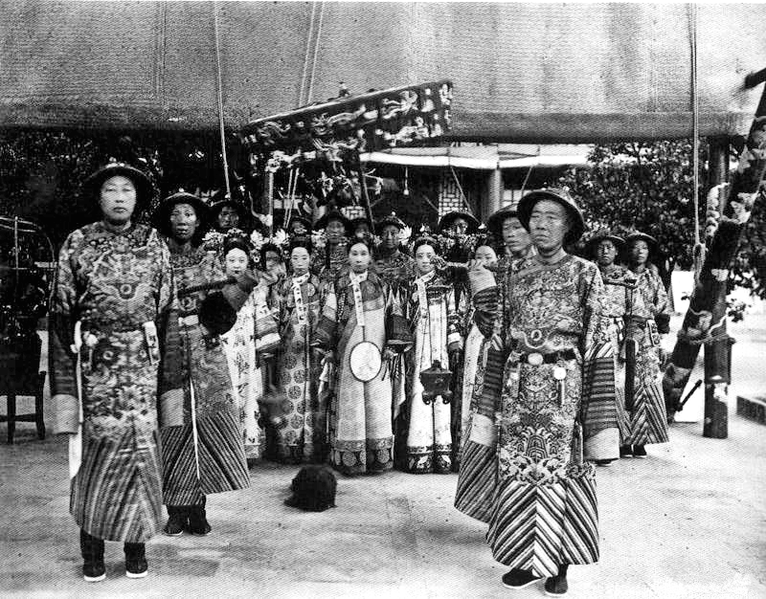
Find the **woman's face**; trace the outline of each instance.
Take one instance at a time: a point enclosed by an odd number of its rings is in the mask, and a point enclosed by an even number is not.
[[[477,246],[475,253],[474,258],[484,266],[496,265],[497,261],[497,256],[495,251],[489,246],[485,245]]]
[[[436,254],[433,247],[427,244],[423,244],[418,247],[415,253],[415,258],[416,266],[420,274],[422,275],[430,273],[434,269],[433,260]]]
[[[294,274],[299,276],[308,272],[310,261],[310,255],[306,248],[300,247],[294,247],[290,255],[291,266]]]
[[[190,204],[184,203],[178,203],[173,208],[170,215],[171,232],[174,239],[179,242],[183,243],[191,240],[199,226],[199,221],[195,210]]]
[[[630,251],[630,257],[633,264],[640,266],[647,263],[649,255],[649,247],[646,241],[642,240],[636,240],[631,244]]]
[[[351,268],[354,273],[363,273],[368,269],[371,261],[371,258],[368,247],[362,243],[356,243],[350,247],[348,255],[349,261]]]
[[[101,186],[99,203],[104,219],[111,224],[119,225],[123,225],[129,222],[135,209],[137,199],[135,186],[132,180],[123,176],[114,176],[107,179]]]
[[[397,248],[399,244],[399,239],[400,231],[398,227],[394,225],[386,225],[383,229],[381,234],[383,246],[389,250],[393,250]]]
[[[247,268],[249,258],[245,251],[239,248],[231,248],[225,257],[225,266],[226,274],[230,276],[237,276],[243,273]]]
[[[596,252],[597,256],[597,263],[601,266],[610,266],[615,260],[617,256],[617,249],[614,243],[611,240],[605,239],[598,243]]]
[[[326,234],[328,242],[333,243],[339,243],[342,239],[345,234],[345,228],[342,222],[334,219],[329,221],[326,228]]]
[[[531,244],[531,239],[529,234],[517,217],[507,217],[502,224],[502,238],[504,243],[510,252],[515,255],[519,255],[525,253],[529,248]]]

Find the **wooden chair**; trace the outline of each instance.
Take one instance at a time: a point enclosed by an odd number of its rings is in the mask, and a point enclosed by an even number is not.
[[[47,373],[43,371],[37,372],[28,372],[28,368],[15,368],[20,362],[18,354],[6,354],[0,357],[0,368],[4,371],[0,376],[0,396],[5,395],[7,408],[6,415],[0,415],[0,422],[7,422],[7,443],[12,445],[14,436],[16,422],[32,422],[36,424],[38,438],[42,440],[45,436],[45,431],[43,405],[43,397],[44,385]],[[16,400],[18,396],[25,397],[35,397],[35,413],[16,414]]]

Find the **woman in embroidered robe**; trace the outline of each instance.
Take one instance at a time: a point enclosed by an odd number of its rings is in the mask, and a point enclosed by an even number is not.
[[[104,540],[124,542],[127,577],[138,578],[147,574],[144,544],[159,528],[162,499],[162,476],[158,426],[177,423],[181,406],[177,317],[170,254],[166,244],[154,229],[134,221],[134,211],[148,207],[153,189],[147,177],[137,169],[114,162],[101,169],[86,181],[85,190],[98,198],[104,219],[72,232],[61,248],[50,319],[50,362],[52,402],[56,409],[56,432],[70,434],[71,513],[81,530],[80,541],[85,581],[94,582],[105,579]]]
[[[266,436],[259,422],[261,417],[259,403],[265,394],[263,364],[259,356],[265,342],[271,344],[275,349],[279,342],[276,323],[271,314],[267,299],[268,289],[261,285],[257,285],[237,312],[237,319],[232,329],[220,335],[221,344],[226,356],[233,388],[236,396],[246,458],[249,465],[263,457],[266,443]],[[226,276],[235,278],[241,276],[247,269],[252,267],[251,248],[246,238],[236,236],[225,239],[223,247],[225,271]],[[256,323],[258,319],[265,319],[266,323],[271,323],[271,328],[256,336]]]
[[[452,414],[453,460],[453,471],[459,471],[460,451],[469,424],[472,402],[477,383],[480,388],[484,365],[484,349],[486,339],[475,319],[477,312],[477,305],[473,300],[474,290],[471,286],[471,299],[468,303],[468,309],[463,327],[466,331],[463,356],[463,377],[461,395],[455,398]],[[492,246],[485,242],[481,242],[476,247],[469,263],[469,282],[471,268],[476,262],[485,266],[496,267],[498,262],[497,255]],[[478,308],[481,309],[481,301]]]
[[[546,189],[525,194],[518,206],[519,221],[529,230],[537,255],[513,262],[504,281],[502,318],[496,321],[492,344],[507,354],[502,383],[501,408],[498,420],[496,474],[497,482],[487,536],[494,558],[512,569],[502,577],[505,587],[523,588],[546,576],[545,591],[557,595],[567,592],[567,572],[569,564],[588,564],[598,560],[597,500],[595,490],[595,467],[582,459],[582,443],[589,438],[588,413],[597,403],[614,402],[612,347],[603,313],[603,285],[597,265],[564,252],[563,243],[574,243],[583,233],[584,221],[578,207],[565,191]]]
[[[661,334],[669,333],[669,319],[668,297],[662,281],[656,271],[650,267],[649,260],[650,251],[658,246],[653,237],[643,233],[633,233],[626,238],[630,270],[636,278],[637,289],[629,298],[631,304],[627,307],[628,325],[625,335],[635,342],[635,373],[633,380],[631,398],[625,393],[625,408],[629,432],[622,440],[620,452],[622,457],[644,458],[646,454],[645,445],[668,442],[667,414],[661,384]]]
[[[433,238],[422,237],[414,243],[416,275],[409,287],[405,316],[410,324],[414,339],[414,351],[410,352],[410,362],[408,388],[408,431],[406,448],[407,452],[408,471],[412,473],[449,473],[452,468],[452,447],[450,398],[445,402],[442,396],[430,397],[426,395],[420,377],[423,371],[432,368],[437,361],[443,369],[448,370],[451,355],[462,350],[462,342],[455,305],[455,291],[436,271],[434,261],[438,244]]]
[[[283,404],[283,425],[276,429],[277,459],[283,463],[322,462],[326,459],[326,405],[323,401],[327,395],[320,396],[318,390],[320,370],[319,366],[320,358],[315,347],[315,333],[320,311],[320,279],[309,271],[312,247],[308,239],[295,238],[290,244],[291,273],[279,288],[279,320],[282,343],[278,364],[278,379],[285,393]]]
[[[215,253],[205,251],[200,244],[208,219],[207,206],[196,196],[181,191],[163,200],[155,212],[154,221],[159,230],[167,235],[179,301],[179,324],[182,354],[182,376],[185,392],[183,425],[161,428],[164,470],[163,495],[170,517],[163,531],[169,536],[179,536],[185,531],[195,535],[206,535],[212,530],[206,518],[206,495],[247,488],[250,483],[239,419],[239,412],[226,358],[218,335],[231,328],[236,320],[236,312],[246,300],[252,287],[246,287],[248,279],[241,277],[240,283],[223,285],[225,277],[221,263]],[[223,321],[212,330],[202,322],[202,312],[213,288],[221,286],[223,294],[213,315]]]
[[[317,330],[317,345],[326,352],[325,363],[335,363],[335,390],[330,408],[330,462],[335,469],[347,474],[376,473],[391,469],[393,465],[392,394],[390,378],[386,378],[386,369],[382,367],[371,380],[364,382],[356,378],[352,372],[350,360],[352,349],[362,341],[371,342],[383,353],[383,363],[393,358],[394,352],[387,347],[386,316],[398,307],[386,304],[386,289],[378,276],[369,271],[371,260],[370,244],[365,240],[356,240],[348,247],[350,271],[340,276],[328,290]]]

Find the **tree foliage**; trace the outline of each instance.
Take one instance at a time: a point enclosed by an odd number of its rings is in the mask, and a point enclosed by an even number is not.
[[[690,140],[620,143],[595,146],[588,156],[588,167],[571,167],[560,180],[559,184],[567,188],[580,203],[590,232],[606,229],[621,236],[637,230],[647,233],[658,239],[661,254],[668,260],[670,268],[691,269],[693,264],[695,239],[694,222],[692,144]],[[707,144],[701,144],[699,180],[703,183],[707,178]],[[699,220],[704,225],[705,199],[703,193],[699,203]]]

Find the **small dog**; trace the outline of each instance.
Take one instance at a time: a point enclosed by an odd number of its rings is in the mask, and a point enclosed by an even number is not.
[[[292,481],[291,487],[293,495],[285,500],[285,504],[292,507],[296,507],[305,511],[312,511],[319,512],[335,506],[335,501],[337,481],[333,473],[326,467],[319,465],[308,465],[301,468]]]

